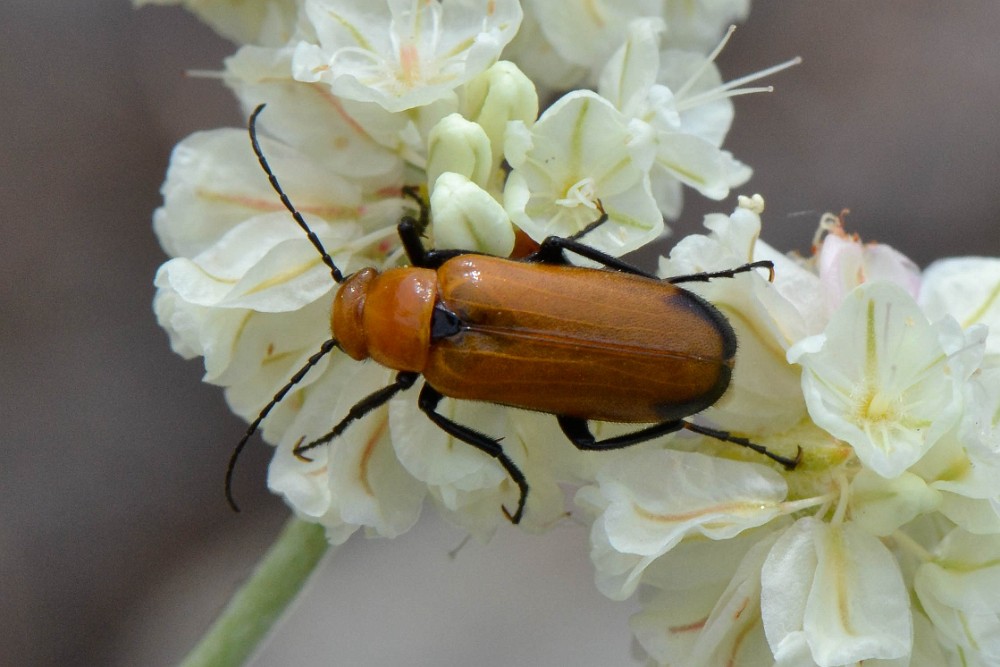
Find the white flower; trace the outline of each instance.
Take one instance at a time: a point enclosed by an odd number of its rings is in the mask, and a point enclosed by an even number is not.
[[[604,466],[597,474],[598,490],[590,488],[581,491],[577,500],[602,509],[591,530],[592,549],[596,558],[616,559],[619,565],[598,568],[598,589],[614,599],[623,599],[635,591],[643,570],[689,535],[697,534],[717,540],[730,538],[743,531],[766,523],[779,514],[788,489],[779,474],[763,466],[730,462],[701,454],[670,451],[640,451],[624,459]]]
[[[833,316],[824,334],[804,339],[788,351],[789,361],[803,366],[803,390],[813,421],[837,437],[851,444],[862,463],[884,477],[893,478],[918,461],[962,415],[962,384],[973,369],[963,367],[960,355],[950,356],[965,347],[965,341],[953,321],[931,325],[910,295],[891,283],[880,282],[863,284],[850,293]]]
[[[663,4],[663,16],[668,28],[666,36],[667,46],[672,49],[681,49],[706,52],[716,45],[720,32],[729,25],[745,20],[749,12],[750,0],[673,0],[666,0]]]
[[[987,257],[967,257],[940,260],[929,266],[925,272],[919,298],[920,303],[930,317],[936,318],[951,314],[964,328],[977,324],[985,324],[990,328],[986,343],[986,353],[994,357],[1000,357],[1000,259]]]
[[[767,257],[776,263],[773,284],[753,275],[683,284],[719,306],[737,331],[740,343],[731,391],[702,417],[787,456],[796,445],[803,447],[802,461],[795,471],[768,471],[788,493],[759,504],[761,521],[719,552],[730,556],[724,565],[704,554],[708,547],[668,522],[645,523],[649,507],[672,502],[698,516],[698,500],[676,501],[689,479],[668,478],[668,467],[649,458],[666,452],[629,453],[638,462],[630,473],[621,461],[605,463],[596,473],[598,484],[579,491],[576,502],[593,515],[592,554],[600,589],[617,600],[639,585],[644,610],[633,619],[633,631],[657,663],[690,665],[759,664],[836,666],[864,661],[931,666],[943,663],[945,654],[981,655],[950,638],[934,639],[938,621],[958,627],[951,609],[925,616],[913,607],[914,575],[929,563],[943,526],[957,525],[981,535],[1000,535],[1000,496],[994,483],[1000,471],[1000,452],[994,437],[1000,390],[988,389],[997,373],[983,354],[987,333],[982,323],[989,287],[955,308],[966,313],[964,333],[950,317],[932,324],[913,298],[921,283],[911,262],[889,247],[864,244],[823,222],[831,243],[810,260],[785,259],[759,240],[761,199],[743,199],[733,216],[708,216],[709,235],[684,238],[660,266],[666,276],[718,271]],[[670,436],[662,446],[735,458],[732,475],[751,475],[761,459],[730,444]],[[877,423],[857,405],[889,405]],[[686,565],[684,578],[664,575]],[[721,493],[718,480],[706,493]],[[662,535],[660,541],[642,540],[645,535]],[[849,275],[857,283],[844,292]]]
[[[603,98],[587,90],[568,94],[551,106],[530,129],[521,122],[509,125],[505,152],[512,167],[504,194],[505,206],[516,225],[538,242],[551,235],[570,236],[600,217],[599,202],[609,217],[609,222],[587,235],[587,244],[615,255],[624,254],[659,236],[663,228],[663,221],[651,195],[646,174],[652,155],[648,135],[634,133],[624,117]]]
[[[291,53],[289,48],[274,49],[246,46],[225,61],[224,80],[240,100],[247,115],[260,104],[267,104],[267,111],[259,116],[258,126],[262,133],[275,137],[309,155],[311,159],[337,173],[353,180],[368,179],[392,182],[401,181],[405,161],[413,150],[414,135],[418,135],[417,124],[431,108],[438,115],[429,121],[434,122],[454,109],[445,105],[434,105],[429,109],[422,107],[420,117],[403,119],[387,112],[377,104],[341,99],[333,96],[325,84],[308,84],[295,81],[291,74]]]
[[[154,214],[154,229],[162,246],[172,256],[192,257],[208,249],[235,226],[253,216],[285,211],[276,199],[251,151],[245,130],[220,129],[192,134],[174,148],[165,182],[160,190],[165,202]],[[263,145],[273,156],[275,167],[290,176],[289,192],[300,201],[305,212],[325,219],[354,218],[360,213],[361,194],[359,188],[286,147],[265,139]]]
[[[467,119],[476,123],[485,133],[489,139],[492,159],[489,182],[481,184],[499,199],[502,195],[506,172],[503,166],[506,135],[509,121],[519,121],[527,125],[533,124],[538,116],[539,100],[534,84],[516,65],[507,61],[501,61],[470,81],[462,90],[460,109]]]
[[[457,0],[446,4],[416,0],[387,0],[383,3],[364,0],[306,0],[304,9],[317,43],[302,41],[296,46],[293,62],[294,78],[304,82],[324,81],[335,96],[365,102],[375,102],[392,113],[428,104],[451,94],[455,89],[492,65],[498,58],[501,50],[515,35],[521,19],[521,10],[517,0]]]
[[[504,51],[504,57],[513,62],[529,77],[542,97],[552,98],[567,90],[579,87],[590,75],[590,69],[572,63],[562,57],[556,48],[546,37],[539,22],[529,5],[525,13],[518,33]]]
[[[572,2],[552,2],[545,0],[526,0],[527,9],[537,19],[542,32],[561,57],[571,63],[590,69],[603,64],[625,39],[629,23],[635,19],[646,17],[659,17],[661,10],[662,0],[601,0],[586,2],[579,0]]]
[[[768,665],[773,658],[762,629],[760,614],[760,573],[765,558],[777,535],[765,528],[748,531],[725,541],[693,540],[685,541],[650,565],[643,577],[643,587],[640,591],[642,610],[630,618],[630,627],[643,648],[657,664],[696,667],[723,665]]]
[[[943,645],[959,656],[963,656],[961,664],[992,665],[1000,661],[1000,597],[996,594],[1000,587],[1000,538],[996,533],[988,535],[975,535],[955,528],[936,547],[933,559],[920,566],[915,577],[915,590]]]
[[[762,200],[744,199],[732,215],[713,214],[705,217],[705,224],[712,232],[706,235],[692,235],[682,239],[672,248],[669,259],[661,259],[659,274],[665,278],[730,269],[751,261],[767,259],[775,262],[775,283],[769,283],[762,273],[746,274],[727,279],[688,283],[683,286],[705,298],[724,313],[735,330],[739,344],[730,390],[711,408],[703,413],[704,419],[718,426],[772,441],[775,434],[795,429],[793,440],[810,439],[800,428],[808,417],[801,390],[800,371],[785,360],[785,352],[792,343],[811,332],[819,316],[809,295],[818,285],[816,277],[759,240]],[[794,455],[795,445],[791,444],[785,454]]]
[[[493,158],[490,140],[483,128],[477,123],[468,120],[456,113],[447,116],[434,126],[429,135],[428,142],[427,181],[432,192],[440,175],[446,172],[458,174],[480,187],[487,186],[493,170]],[[458,246],[438,246],[442,247],[460,247]]]
[[[721,199],[727,196],[731,188],[740,185],[750,178],[751,170],[720,148],[732,122],[733,108],[731,96],[770,89],[738,87],[744,84],[779,71],[799,61],[793,60],[724,85],[713,60],[719,54],[733,31],[732,27],[708,58],[698,53],[672,50],[660,52],[659,35],[663,28],[659,20],[635,20],[630,26],[627,40],[602,70],[598,91],[614,103],[625,116],[649,124],[655,136],[656,155],[651,172],[651,187],[661,211],[668,218],[676,218],[682,205],[681,184],[694,188],[708,198]]]
[[[157,295],[154,306],[161,324],[169,332],[175,349],[186,356],[205,356],[206,380],[227,387],[227,397],[235,412],[250,419],[326,337],[328,298],[334,282],[313,248],[275,197],[250,150],[244,131],[218,130],[194,134],[176,147],[163,189],[164,205],[154,214],[154,226],[164,248],[177,257],[165,263],[156,276]],[[275,167],[297,178],[290,189],[318,235],[345,267],[361,246],[352,246],[366,223],[361,211],[358,189],[280,144],[263,139],[262,144],[273,154]],[[283,418],[278,413],[264,428],[271,438]]]
[[[761,570],[761,612],[764,629],[775,659],[780,664],[798,664],[811,658],[819,667],[832,667],[875,659],[903,658],[911,652],[912,635],[909,597],[897,564],[889,550],[874,536],[850,523],[833,525],[805,517],[782,534],[773,545]]]
[[[885,281],[899,285],[915,299],[921,287],[920,271],[914,262],[890,246],[877,243],[863,244],[857,236],[852,237],[844,231],[842,220],[833,216],[824,216],[820,223],[820,230],[825,233],[815,261],[825,299],[828,316],[841,305],[846,294],[864,282]]]

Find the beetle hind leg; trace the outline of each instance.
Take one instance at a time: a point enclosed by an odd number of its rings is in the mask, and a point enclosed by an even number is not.
[[[580,418],[559,416],[558,422],[565,435],[578,449],[596,451],[618,449],[648,441],[654,438],[684,429],[722,441],[746,447],[780,464],[789,470],[793,470],[801,460],[802,451],[800,446],[794,459],[773,453],[763,446],[741,437],[733,435],[726,431],[706,427],[682,420],[668,421],[638,430],[634,432],[598,441],[592,433],[586,420]]]
[[[727,431],[714,429],[702,426],[689,422],[682,422],[683,428],[724,442],[728,442],[748,448],[780,464],[788,470],[794,470],[802,460],[802,449],[800,445],[794,458],[785,457],[772,452],[762,445],[753,442],[745,438],[733,435]]]
[[[519,523],[523,514],[529,488],[525,476],[513,461],[505,454],[499,441],[469,427],[455,422],[437,412],[437,407],[442,397],[441,393],[425,383],[418,398],[418,406],[431,420],[436,425],[449,435],[470,445],[496,459],[519,489],[520,494],[516,509],[512,515],[504,506],[502,509],[506,517],[514,524]]]
[[[626,434],[601,440],[596,439],[585,419],[573,417],[559,416],[557,418],[560,427],[568,439],[579,449],[587,451],[600,451],[618,449],[648,441],[657,437],[671,433],[684,428],[685,422],[678,420],[660,423]]]

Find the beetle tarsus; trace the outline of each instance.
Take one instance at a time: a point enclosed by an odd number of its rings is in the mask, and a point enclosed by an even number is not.
[[[513,461],[505,454],[499,441],[469,427],[457,423],[438,413],[436,409],[442,397],[441,393],[425,383],[418,398],[418,406],[431,420],[436,425],[448,434],[476,448],[497,460],[518,487],[520,494],[516,510],[513,515],[502,505],[503,514],[514,524],[519,523],[523,515],[529,488],[525,476]]]
[[[753,442],[745,438],[733,435],[727,431],[709,428],[690,422],[683,422],[683,428],[724,442],[728,442],[748,448],[780,464],[788,470],[794,470],[802,460],[802,449],[799,445],[796,456],[792,459],[772,452],[762,445]]]
[[[428,203],[421,195],[421,190],[420,186],[414,185],[405,185],[400,189],[403,196],[413,200],[417,205],[419,209],[419,216],[416,220],[419,226],[418,232],[421,236],[426,230],[429,225],[430,219],[430,211]]]
[[[305,436],[301,436],[297,441],[293,447],[292,452],[293,454],[299,461],[307,463],[314,461],[314,459],[302,453],[302,444],[305,440]]]
[[[773,282],[774,278],[774,264],[769,260],[761,260],[752,262],[730,269],[713,272],[702,272],[666,278],[665,281],[671,284],[677,284],[687,282],[707,282],[715,278],[731,278],[738,274],[752,271],[759,268],[765,268],[769,270],[769,282]]]
[[[577,241],[584,237],[608,221],[609,217],[600,201],[598,199],[597,206],[601,213],[597,219],[587,225],[579,231],[569,236],[567,240]]]

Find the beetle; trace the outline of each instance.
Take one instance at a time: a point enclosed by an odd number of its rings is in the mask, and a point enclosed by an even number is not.
[[[462,250],[425,249],[420,237],[430,214],[414,190],[403,190],[421,203],[421,218],[403,217],[397,229],[411,266],[378,271],[369,267],[345,277],[280,186],[261,149],[256,136],[256,120],[265,105],[258,106],[248,120],[252,148],[278,197],[317,249],[339,287],[332,303],[331,337],[288,382],[252,422],[232,454],[226,476],[225,495],[235,511],[231,479],[238,456],[265,416],[321,358],[337,347],[357,361],[370,359],[397,372],[393,383],[359,400],[329,433],[304,445],[301,437],[294,449],[295,456],[308,462],[305,452],[330,442],[352,424],[424,378],[417,406],[443,431],[496,459],[521,492],[515,511],[501,510],[516,525],[522,518],[529,488],[525,475],[504,451],[499,440],[436,412],[442,397],[485,402],[553,414],[566,437],[580,450],[606,450],[622,448],[683,429],[747,447],[791,469],[799,463],[801,448],[795,458],[782,457],[747,439],[684,420],[718,402],[730,383],[737,345],[734,329],[716,307],[678,284],[728,277],[762,268],[774,273],[771,261],[755,261],[729,270],[672,277],[662,280],[578,240],[607,220],[606,213],[572,237],[549,237],[523,259],[510,259]],[[591,420],[652,425],[621,435],[597,441],[587,424]],[[571,265],[567,252],[595,262],[610,270]]]

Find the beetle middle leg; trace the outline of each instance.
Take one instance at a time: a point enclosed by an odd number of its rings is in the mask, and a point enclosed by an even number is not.
[[[499,441],[471,428],[455,422],[437,412],[437,407],[442,397],[441,393],[425,383],[418,398],[418,406],[431,420],[436,425],[451,436],[468,444],[496,459],[519,488],[520,495],[515,513],[511,514],[505,507],[501,507],[505,515],[514,524],[519,523],[522,517],[529,488],[525,476],[513,461],[505,454]]]
[[[789,458],[773,453],[763,446],[741,437],[733,435],[726,431],[705,427],[682,420],[668,421],[638,430],[634,432],[598,441],[591,431],[586,420],[581,418],[558,416],[558,423],[566,436],[578,449],[602,451],[622,448],[648,441],[654,438],[684,429],[722,441],[746,447],[780,464],[789,470],[795,469],[801,459],[802,451],[800,446],[795,457]]]
[[[765,268],[769,270],[769,281],[773,283],[774,277],[774,264],[769,260],[760,260],[751,262],[730,269],[712,272],[702,272],[670,277],[664,279],[667,283],[676,284],[687,282],[707,282],[712,279],[717,278],[731,278],[740,273],[749,272],[755,269],[761,268]]]
[[[643,276],[655,280],[659,280],[656,276],[640,269],[622,260],[594,248],[578,240],[583,235],[606,221],[608,215],[604,212],[600,218],[580,232],[570,237],[550,236],[543,240],[538,251],[527,257],[525,261],[562,265],[569,264],[563,252],[568,251],[614,270],[626,273]]]
[[[368,395],[352,406],[345,417],[329,432],[325,435],[304,445],[300,439],[293,449],[293,454],[300,460],[306,462],[313,460],[309,457],[304,455],[304,452],[325,444],[342,434],[351,423],[362,418],[375,409],[383,405],[393,398],[396,394],[413,386],[420,373],[412,372],[399,372],[393,383]]]

